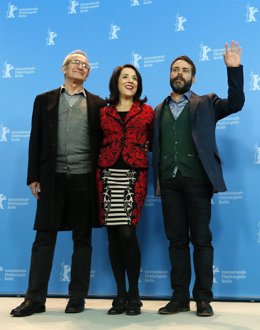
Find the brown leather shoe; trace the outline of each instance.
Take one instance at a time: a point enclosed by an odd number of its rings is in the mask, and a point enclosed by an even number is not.
[[[31,299],[26,298],[22,304],[18,306],[10,312],[10,314],[16,317],[22,317],[29,316],[35,313],[41,313],[46,311],[45,304],[41,302],[37,302]]]
[[[200,301],[199,303],[198,301],[196,305],[197,309],[197,316],[210,316],[214,315],[213,309],[212,308],[209,302],[205,301]]]
[[[176,314],[180,312],[183,312],[190,311],[190,306],[189,302],[185,303],[178,302],[173,300],[171,300],[167,305],[159,309],[158,312],[160,314],[167,315],[172,314]]]

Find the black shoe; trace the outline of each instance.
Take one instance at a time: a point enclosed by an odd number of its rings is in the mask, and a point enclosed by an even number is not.
[[[10,314],[16,317],[22,317],[29,316],[35,313],[41,313],[46,311],[45,304],[41,302],[38,302],[34,301],[31,299],[26,298],[22,304],[18,306],[10,312]]]
[[[66,307],[65,309],[65,313],[79,313],[83,311],[84,311],[85,303],[85,302],[84,298],[80,297],[70,297]]]
[[[112,303],[112,307],[108,310],[107,314],[112,315],[122,314],[126,309],[126,305],[127,299],[120,298],[116,297],[113,301]]]
[[[139,300],[141,299],[135,299],[137,300],[132,299],[130,300],[129,300],[126,306],[126,314],[129,315],[137,315],[141,314],[141,308],[143,305],[141,301]]]
[[[159,309],[158,312],[160,314],[166,315],[171,314],[177,314],[175,313],[190,311],[190,307],[189,302],[185,303],[181,303],[173,300],[171,300],[167,305]]]
[[[200,301],[202,302],[197,302],[196,306],[197,308],[197,316],[210,316],[214,315],[213,309],[212,308],[209,302],[205,301]]]

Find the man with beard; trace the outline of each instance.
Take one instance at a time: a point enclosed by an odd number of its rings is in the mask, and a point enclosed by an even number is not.
[[[193,259],[195,275],[195,281],[192,292],[193,298],[196,302],[197,316],[213,316],[213,310],[210,304],[213,297],[212,289],[213,277],[213,258],[212,235],[209,227],[211,215],[211,200],[213,193],[227,191],[222,172],[221,161],[216,144],[215,131],[217,121],[242,109],[244,103],[243,80],[243,68],[240,61],[242,51],[236,42],[232,41],[231,46],[225,45],[224,61],[227,67],[228,83],[228,99],[221,99],[215,94],[210,94],[199,96],[193,93],[190,89],[195,80],[196,68],[191,59],[186,56],[177,57],[171,64],[170,75],[171,94],[160,104],[155,108],[155,119],[153,149],[153,167],[155,190],[155,195],[161,195],[165,231],[169,244],[169,253],[171,265],[171,285],[173,292],[171,301],[165,306],[159,309],[160,314],[173,314],[190,310],[190,294],[189,289],[191,277],[190,242],[193,246]]]

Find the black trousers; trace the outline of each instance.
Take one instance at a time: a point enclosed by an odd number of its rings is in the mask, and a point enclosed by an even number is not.
[[[195,281],[192,293],[195,301],[211,301],[213,296],[212,292],[213,274],[213,257],[212,236],[209,226],[211,217],[211,200],[213,193],[212,185],[209,183],[202,183],[192,178],[182,177],[178,170],[176,177],[161,183],[161,196],[165,230],[169,243],[169,251],[171,266],[171,286],[173,290],[173,299],[180,302],[187,302],[191,299],[189,290],[191,277],[190,242],[193,244],[193,259],[195,275]]]
[[[55,185],[55,216],[58,224],[64,216],[64,211],[70,221],[72,230],[73,248],[73,252],[71,260],[71,270],[69,288],[69,296],[86,297],[88,292],[90,276],[92,247],[91,244],[91,236],[92,230],[90,214],[90,179],[89,174],[68,175],[66,174],[57,174]],[[29,284],[26,297],[41,302],[45,302],[48,290],[48,284],[51,272],[56,241],[58,232],[57,229],[50,229],[48,230],[38,230],[32,247],[32,251],[29,278]]]

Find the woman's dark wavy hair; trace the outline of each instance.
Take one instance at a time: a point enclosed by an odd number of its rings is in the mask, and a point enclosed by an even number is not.
[[[131,64],[126,64],[122,66],[117,66],[114,70],[110,79],[109,85],[110,95],[108,99],[107,98],[107,103],[114,106],[118,104],[119,100],[119,95],[118,82],[121,71],[125,68],[129,68],[133,69],[136,73],[138,82],[137,91],[133,98],[134,101],[138,101],[142,104],[146,102],[147,101],[147,97],[142,98],[141,100],[142,90],[142,78],[139,72],[136,68],[136,67]]]

